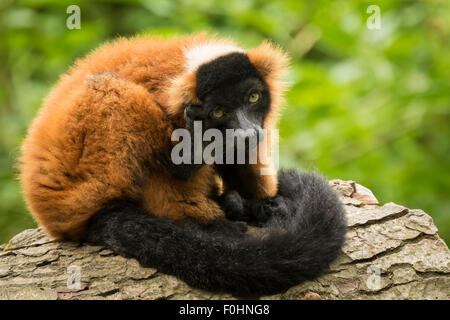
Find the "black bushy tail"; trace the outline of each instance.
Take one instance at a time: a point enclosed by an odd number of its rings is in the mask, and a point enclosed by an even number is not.
[[[89,241],[104,245],[121,255],[137,259],[143,266],[156,268],[161,272],[176,276],[192,286],[215,291],[224,291],[241,296],[253,296],[281,292],[308,279],[316,278],[337,257],[343,244],[347,227],[343,208],[334,192],[328,185],[327,181],[319,175],[292,171],[281,171],[279,175],[279,194],[287,203],[288,213],[282,217],[273,217],[266,223],[264,231],[258,234],[245,234],[206,227],[193,223],[178,225],[172,221],[155,217],[145,212],[136,205],[126,202],[116,202],[104,208],[93,217],[89,233]]]

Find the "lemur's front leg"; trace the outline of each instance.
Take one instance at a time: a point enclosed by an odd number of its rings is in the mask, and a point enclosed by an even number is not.
[[[297,209],[297,202],[301,200],[302,186],[298,184],[297,179],[298,173],[294,171],[281,170],[278,175],[278,191],[276,195],[272,197],[261,199],[248,199],[243,197],[240,193],[235,190],[230,190],[226,192],[220,197],[218,201],[227,218],[233,220],[247,221],[259,225],[264,225],[267,221],[273,217],[284,217],[290,214],[294,214]]]

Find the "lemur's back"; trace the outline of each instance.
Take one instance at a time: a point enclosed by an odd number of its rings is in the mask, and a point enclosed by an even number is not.
[[[86,57],[77,61],[67,74],[63,75],[59,83],[51,92],[44,105],[55,105],[63,97],[80,85],[88,74],[98,74],[106,71],[115,73],[124,78],[140,85],[147,89],[163,108],[165,105],[163,99],[164,89],[169,85],[169,81],[184,71],[186,62],[185,49],[211,41],[221,43],[228,43],[227,41],[218,39],[213,40],[204,35],[195,35],[168,39],[151,37],[121,38],[106,44],[94,51]]]

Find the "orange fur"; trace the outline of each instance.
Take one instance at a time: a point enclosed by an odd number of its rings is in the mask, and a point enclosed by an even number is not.
[[[156,215],[178,220],[190,217],[205,222],[221,217],[223,213],[217,203],[209,199],[211,193],[219,193],[222,185],[213,167],[205,165],[188,181],[175,180],[167,169],[172,145],[170,138],[173,129],[184,126],[183,102],[200,102],[195,95],[195,74],[184,71],[185,58],[182,50],[196,44],[207,42],[231,43],[226,40],[216,39],[202,34],[170,39],[139,37],[131,39],[119,39],[101,47],[85,58],[77,62],[52,90],[31,127],[22,147],[22,156],[20,160],[21,180],[25,198],[34,217],[47,234],[57,239],[81,239],[85,236],[87,220],[109,200],[117,198],[130,198],[141,202],[146,209]],[[264,43],[258,48],[248,51],[249,58],[261,72],[271,88],[271,94],[275,97],[273,109],[266,123],[266,128],[275,128],[277,119],[277,111],[280,101],[281,84],[278,79],[286,59],[279,49]],[[255,197],[266,197],[276,195],[276,175],[262,176],[255,174]],[[259,164],[252,167],[255,172],[259,168]]]

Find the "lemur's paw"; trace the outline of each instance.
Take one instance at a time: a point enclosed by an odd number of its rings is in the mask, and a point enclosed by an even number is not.
[[[284,198],[283,198],[279,196],[270,199],[265,203],[265,207],[267,211],[271,212],[272,215],[284,215],[288,213],[288,208],[284,199]]]
[[[221,198],[219,202],[225,214],[228,219],[237,221],[238,220],[244,220],[245,210],[244,201],[237,191],[233,190],[225,193]]]
[[[257,201],[254,206],[252,212],[254,220],[257,222],[257,225],[262,226],[271,218],[277,216],[286,216],[288,213],[288,208],[283,198],[279,196],[276,197]]]

